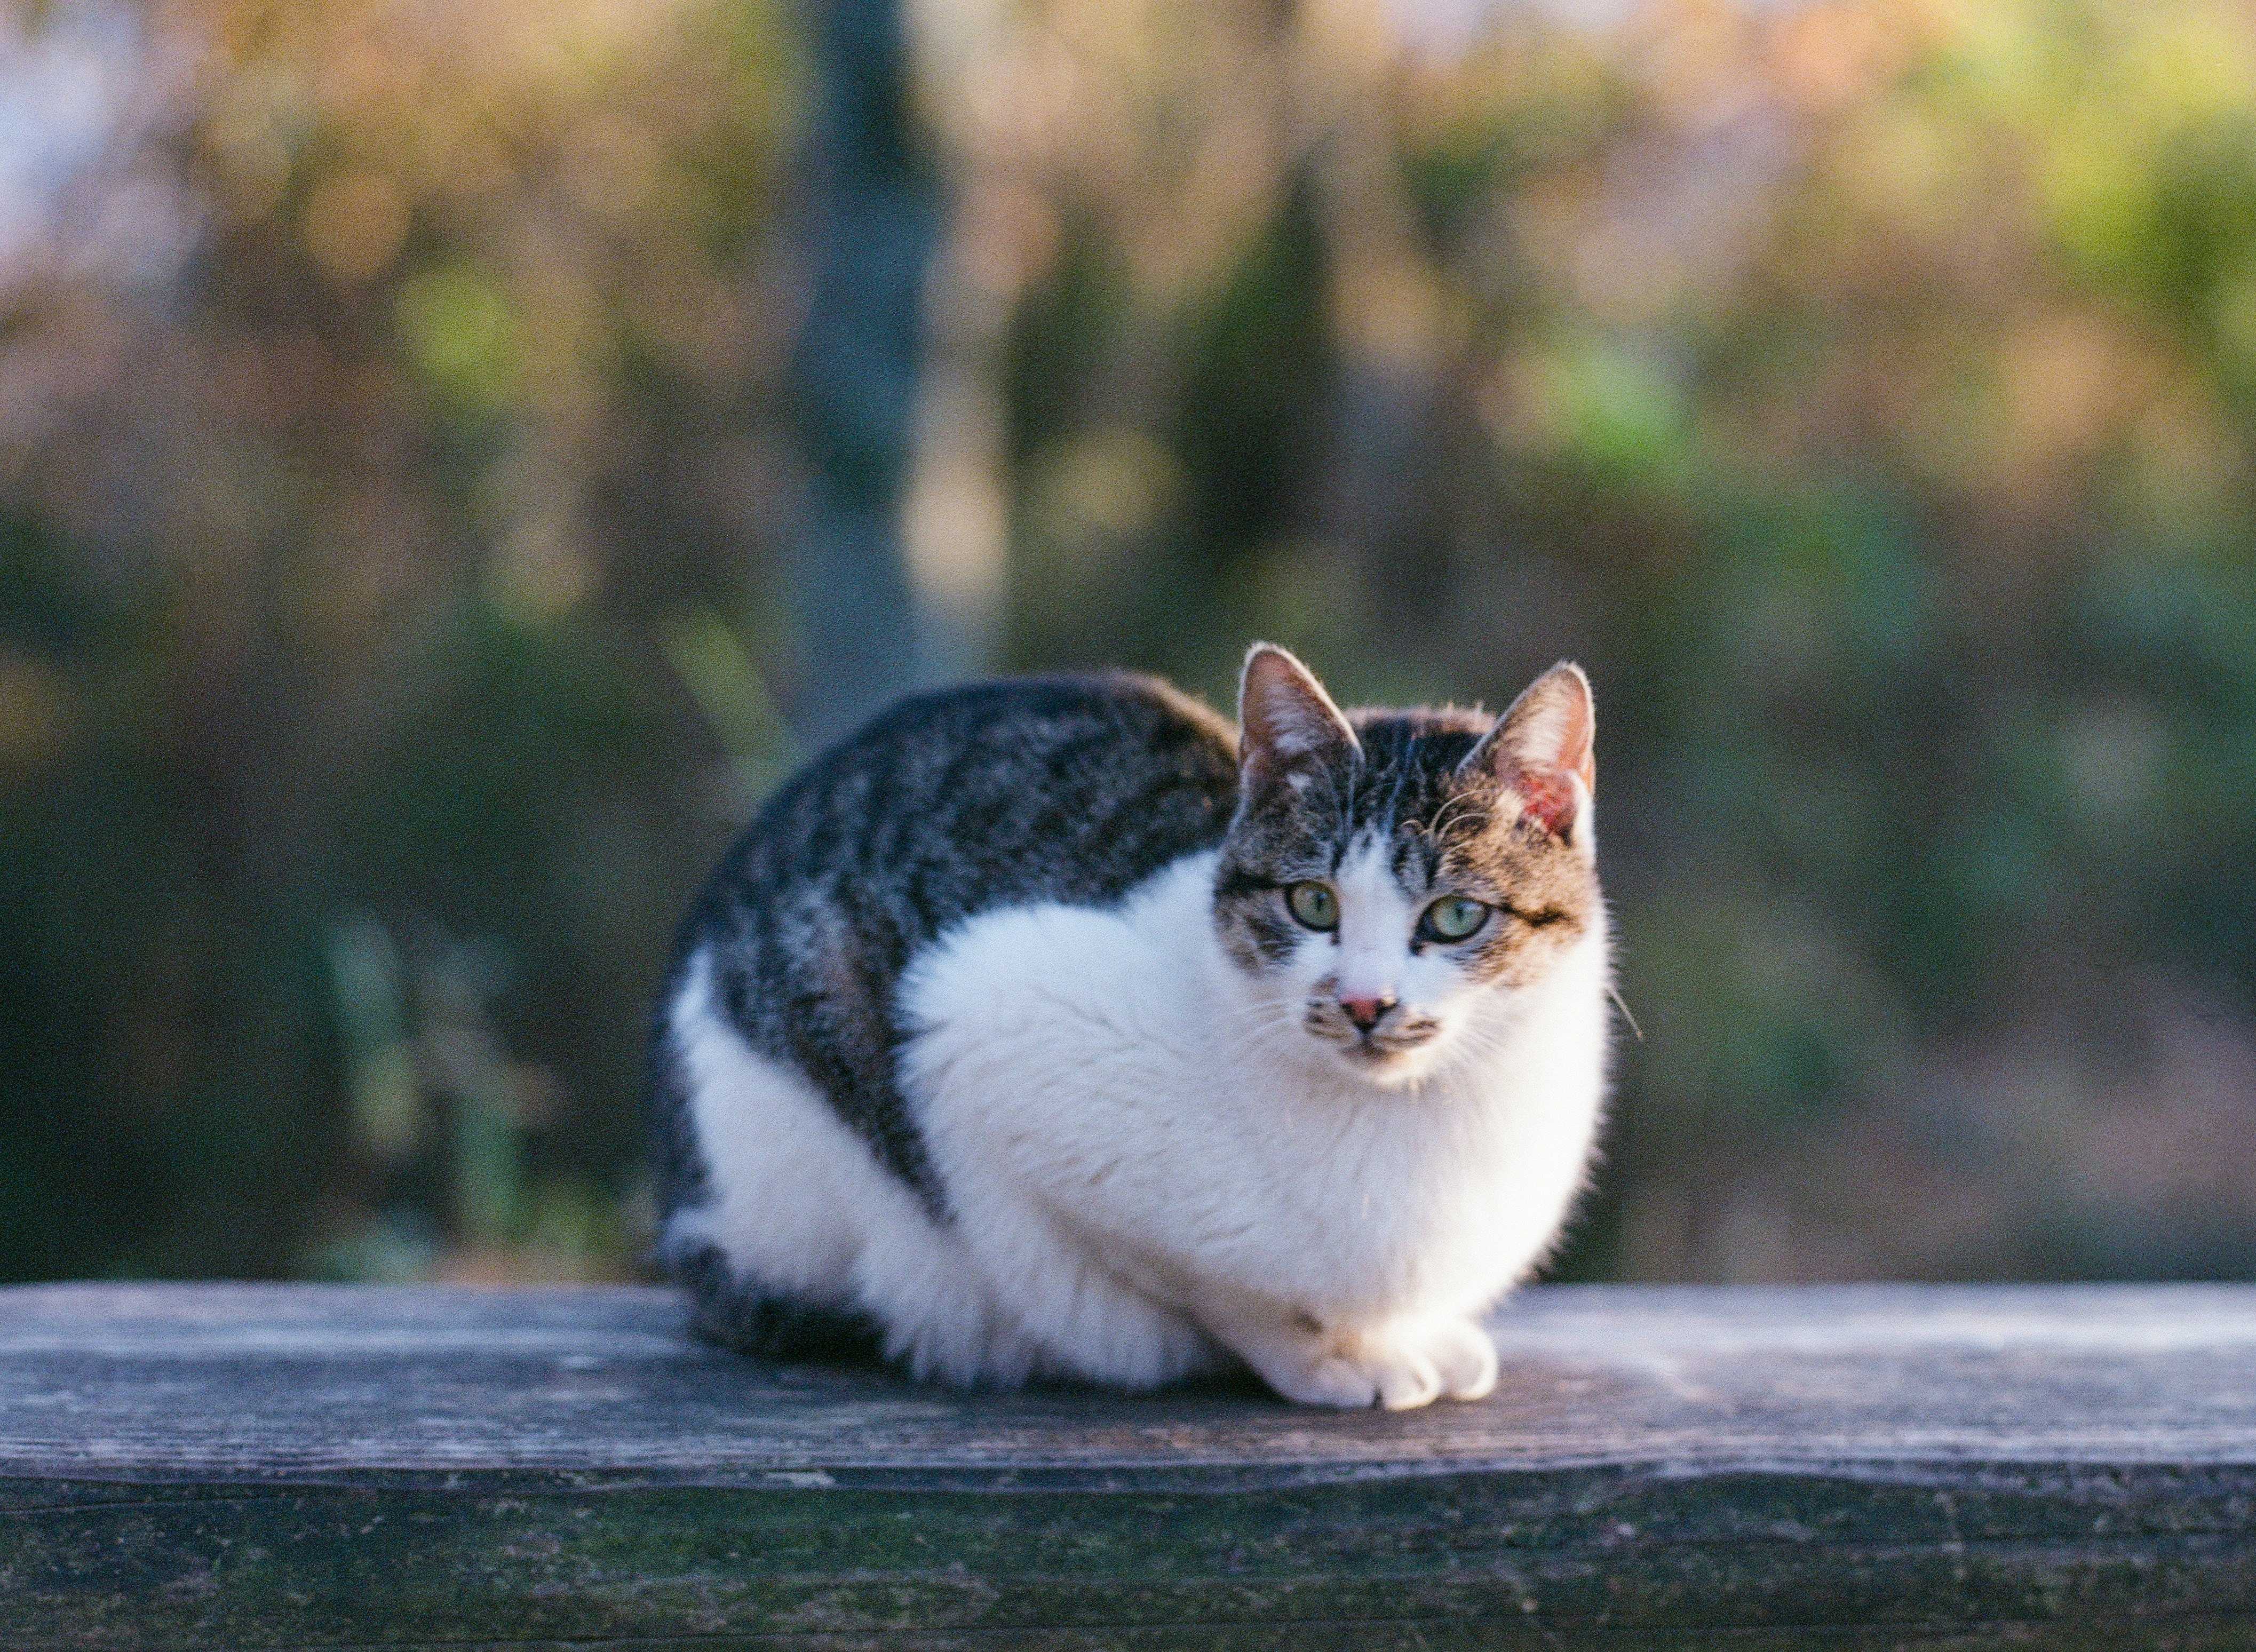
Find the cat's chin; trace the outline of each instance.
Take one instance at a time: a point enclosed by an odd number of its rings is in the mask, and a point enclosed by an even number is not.
[[[1434,1067],[1434,1047],[1430,1041],[1407,1049],[1385,1050],[1359,1043],[1349,1045],[1327,1043],[1332,1060],[1367,1084],[1383,1091],[1399,1091],[1416,1084]]]

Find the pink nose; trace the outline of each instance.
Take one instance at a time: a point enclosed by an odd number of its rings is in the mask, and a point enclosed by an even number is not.
[[[1397,1001],[1392,996],[1372,997],[1343,997],[1339,999],[1341,1008],[1359,1030],[1366,1033],[1371,1030]]]

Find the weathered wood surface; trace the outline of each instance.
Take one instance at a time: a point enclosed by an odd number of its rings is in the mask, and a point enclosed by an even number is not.
[[[1005,1397],[912,1388],[879,1372],[760,1367],[691,1344],[664,1293],[131,1286],[0,1290],[0,1647],[1210,1648],[1329,1647],[2256,1647],[2256,1288],[1549,1289],[1526,1294],[1498,1319],[1505,1378],[1491,1401],[1404,1415],[1310,1413],[1228,1386],[1140,1400],[1061,1390]]]

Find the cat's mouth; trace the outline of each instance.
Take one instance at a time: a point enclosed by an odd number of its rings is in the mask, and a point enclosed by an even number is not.
[[[1394,1008],[1370,1026],[1358,1026],[1336,1004],[1321,997],[1311,1000],[1304,1020],[1309,1030],[1344,1041],[1357,1041],[1379,1048],[1410,1048],[1428,1041],[1441,1031],[1442,1021],[1431,1015]]]

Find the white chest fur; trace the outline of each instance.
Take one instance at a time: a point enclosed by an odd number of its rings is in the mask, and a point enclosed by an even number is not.
[[[1034,1346],[1034,1361],[1127,1383],[1160,1380],[1198,1365],[1212,1335],[1290,1394],[1328,1399],[1344,1379],[1299,1371],[1376,1359],[1424,1325],[1463,1326],[1540,1258],[1583,1181],[1603,1091],[1604,935],[1588,933],[1537,988],[1498,998],[1418,1086],[1384,1091],[1347,1070],[1297,1027],[1298,1005],[1276,1004],[1222,952],[1210,921],[1211,856],[1174,865],[1113,910],[1046,905],[994,911],[960,927],[916,960],[903,982],[903,1080],[956,1214],[961,1243]],[[1381,1371],[1361,1394],[1395,1403]]]

